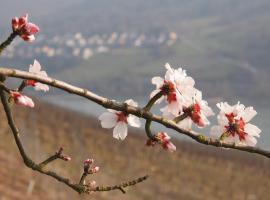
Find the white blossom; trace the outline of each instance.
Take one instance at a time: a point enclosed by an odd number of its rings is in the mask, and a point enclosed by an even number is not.
[[[33,65],[30,65],[29,70],[29,72],[40,76],[46,77],[48,76],[46,72],[47,71],[43,71],[42,72],[40,63],[36,60],[35,59]],[[49,89],[48,85],[41,83],[38,82],[33,80],[27,80],[26,83],[27,85],[32,86],[36,89],[34,90],[41,90],[45,92],[49,90]]]
[[[99,116],[99,120],[101,121],[101,125],[104,129],[105,128],[109,129],[114,127],[113,132],[113,137],[117,139],[123,140],[126,138],[128,131],[127,132],[128,126],[127,128],[128,123],[130,126],[136,127],[140,127],[141,124],[139,118],[133,115],[125,113],[121,111],[117,111],[109,109],[108,108],[108,112],[106,112]],[[131,99],[125,101],[128,105],[137,107],[138,105],[136,102]]]
[[[261,130],[256,126],[248,122],[257,114],[253,107],[246,107],[238,102],[236,105],[232,106],[225,102],[217,103],[217,107],[221,110],[218,116],[218,125],[212,127],[211,134],[218,137],[222,136],[222,138],[225,142],[234,143],[238,145],[251,146],[255,146],[257,142],[257,137],[260,137]]]

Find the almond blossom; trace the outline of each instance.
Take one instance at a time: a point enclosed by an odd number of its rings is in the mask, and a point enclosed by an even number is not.
[[[48,77],[48,76],[46,72],[47,71],[41,71],[41,67],[40,63],[36,60],[35,59],[33,65],[30,65],[29,70],[29,72],[40,76],[47,77]],[[32,86],[36,89],[34,90],[41,90],[45,92],[49,90],[49,89],[48,85],[40,83],[34,80],[27,80],[25,85]]]
[[[260,137],[261,130],[256,126],[248,122],[258,113],[251,107],[246,107],[239,102],[233,106],[229,105],[227,102],[217,103],[217,107],[221,110],[218,116],[218,124],[220,125],[213,126],[211,130],[211,134],[219,137],[226,142],[234,143],[238,145],[256,146],[257,141],[256,137]]]
[[[159,132],[156,136],[156,138],[160,141],[163,148],[171,152],[174,152],[176,149],[175,145],[171,142],[170,141],[171,138],[167,133],[163,132]]]
[[[191,98],[191,94],[193,94],[195,81],[191,77],[187,76],[186,71],[181,68],[175,69],[173,69],[168,63],[164,66],[167,70],[164,79],[160,77],[153,77],[152,80],[152,84],[156,85],[156,89],[150,94],[150,98],[154,97],[157,93],[161,92],[164,95],[155,103],[160,103],[164,98],[165,97],[167,104],[164,108],[161,109],[162,112],[167,112],[171,113],[176,116],[182,111],[183,107],[184,106],[189,102]]]
[[[12,27],[13,31],[17,33],[22,39],[26,41],[31,42],[35,40],[35,38],[34,33],[35,35],[38,31],[39,33],[39,27],[36,25],[30,22],[28,22],[28,14],[26,14],[23,16],[18,18],[18,17],[13,18],[12,21]]]
[[[139,118],[135,116],[121,111],[117,111],[109,109],[108,108],[108,112],[106,112],[101,115],[100,114],[99,120],[101,121],[101,125],[104,129],[105,128],[109,129],[114,127],[113,132],[113,136],[114,138],[123,140],[126,138],[127,134],[127,127],[128,123],[130,126],[136,127],[140,127],[141,124]],[[125,101],[126,104],[137,107],[138,105],[136,102],[131,99]]]
[[[202,128],[210,124],[209,120],[206,118],[215,114],[214,113],[210,107],[208,105],[207,101],[203,100],[202,97],[202,92],[198,90],[197,90],[194,95],[193,101],[192,104],[187,107],[185,107],[183,108],[183,112],[180,114],[184,116],[184,119],[178,123],[179,127],[189,130],[190,128],[191,130],[192,122],[196,124],[199,128]]]
[[[155,135],[155,139],[149,139],[146,144],[148,146],[153,146],[157,143],[161,144],[164,149],[170,151],[170,152],[174,152],[176,149],[175,145],[171,142],[170,141],[171,137],[166,133],[164,132],[160,132]]]
[[[26,106],[33,108],[34,107],[34,103],[33,100],[25,95],[22,94],[18,92],[11,91],[10,94],[10,95],[14,100],[15,104],[19,105]]]

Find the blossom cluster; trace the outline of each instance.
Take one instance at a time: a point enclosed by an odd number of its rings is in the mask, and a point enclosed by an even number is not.
[[[159,104],[163,101],[165,102],[165,106],[161,109],[162,115],[168,119],[173,120],[182,129],[190,130],[193,124],[200,128],[203,128],[211,123],[207,118],[214,115],[213,111],[208,105],[207,101],[203,100],[202,92],[195,87],[195,82],[193,78],[187,75],[186,71],[181,68],[176,69],[172,68],[168,62],[165,66],[166,72],[164,78],[156,76],[152,78],[152,82],[157,88],[150,93],[150,101],[154,101],[155,104]],[[254,125],[247,123],[256,115],[256,111],[251,107],[245,108],[245,106],[239,103],[231,107],[227,102],[223,103],[218,103],[217,106],[220,110],[218,117],[218,125],[211,127],[211,134],[221,140],[238,145],[242,145],[255,146],[257,141],[255,137],[259,137],[261,130]],[[99,119],[103,128],[114,128],[113,133],[114,138],[123,140],[127,135],[127,126],[128,124],[134,127],[140,127],[140,121],[136,116],[120,111],[109,110],[99,117]],[[147,146],[152,146],[157,143],[161,144],[163,148],[172,152],[176,150],[176,148],[170,141],[170,136],[164,132],[159,132],[147,141]],[[130,99],[125,102],[129,105],[137,107],[137,103]]]
[[[172,119],[180,115],[186,115],[186,118],[182,120],[179,124],[180,127],[186,129],[191,129],[192,122],[196,124],[199,127],[204,127],[209,124],[207,117],[215,114],[212,110],[208,105],[206,101],[202,99],[202,92],[195,88],[195,82],[193,78],[187,75],[186,71],[181,68],[176,69],[172,68],[168,63],[164,66],[167,70],[164,78],[158,77],[152,77],[152,84],[156,85],[156,89],[151,93],[150,97],[152,98],[160,92],[163,96],[155,103],[159,103],[163,100],[167,101],[166,102],[166,106],[161,109],[164,116],[170,119]]]
[[[160,109],[163,116],[177,124],[181,128],[189,131],[194,123],[198,128],[203,128],[211,123],[207,118],[214,115],[214,113],[202,96],[202,92],[195,87],[195,81],[192,77],[188,76],[185,70],[181,68],[175,69],[168,63],[165,66],[166,72],[164,78],[157,76],[153,77],[151,81],[156,87],[150,94],[149,107],[145,107],[148,111],[155,104],[165,103],[164,107]],[[261,131],[258,127],[248,122],[258,113],[251,107],[246,107],[238,102],[237,104],[232,106],[225,102],[221,102],[216,105],[221,110],[217,117],[218,121],[218,125],[211,127],[211,135],[225,142],[241,145],[255,146]],[[123,111],[117,111],[109,109],[98,117],[102,127],[108,129],[113,128],[113,137],[120,140],[124,140],[128,133],[128,125],[139,128],[141,123],[138,117]],[[35,35],[39,30],[38,26],[28,21],[28,14],[21,17],[16,17],[12,19],[12,25],[13,33],[20,36],[24,41],[35,41]],[[151,136],[146,145],[152,146],[159,142],[163,148],[172,152],[177,149],[170,141],[170,136],[164,132],[159,132]],[[34,103],[32,99],[22,94],[20,90],[10,90],[10,96],[17,105],[22,105],[30,107],[34,107]],[[26,80],[22,83],[22,87],[31,86],[36,90],[45,92],[49,90],[48,86],[34,80]],[[47,77],[47,73],[41,69],[40,63],[35,59],[34,62],[29,68],[29,72],[40,76]],[[89,168],[93,161],[89,159],[84,162],[85,169],[90,173],[96,173],[100,168],[94,168],[89,171]],[[138,107],[138,103],[131,99],[124,101],[128,106]]]

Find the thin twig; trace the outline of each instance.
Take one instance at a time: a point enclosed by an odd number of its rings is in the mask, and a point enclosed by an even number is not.
[[[156,102],[157,101],[161,98],[163,94],[161,90],[160,92],[159,92],[150,99],[150,100],[144,108],[144,110],[145,110],[149,111],[153,106]]]
[[[80,194],[85,193],[89,191],[89,186],[81,184],[72,183],[70,179],[61,176],[54,172],[49,170],[45,170],[43,167],[57,158],[60,158],[62,153],[61,149],[54,155],[47,159],[43,162],[39,164],[36,163],[32,160],[29,157],[25,151],[22,143],[20,139],[20,136],[19,131],[15,124],[7,99],[7,97],[4,90],[0,88],[0,93],[2,104],[4,108],[8,122],[9,125],[11,129],[16,143],[19,150],[21,156],[26,166],[32,169],[41,173],[52,177],[60,182],[64,183],[65,184]],[[141,179],[143,178],[140,178],[134,181],[127,182],[125,187],[134,185],[141,182],[147,178],[149,176],[144,176],[147,177],[142,180]],[[113,188],[116,186],[107,186],[105,187],[101,187],[104,188]],[[97,189],[93,191],[100,191]],[[135,184],[130,184],[130,183],[134,183]],[[103,191],[107,191],[109,190],[105,190]]]
[[[122,188],[124,188],[135,185],[141,182],[142,182],[148,178],[148,175],[141,177],[132,181],[125,182],[118,185],[108,187],[104,187],[100,186],[89,190],[91,191],[98,192],[102,191],[106,191],[117,190],[117,189],[123,191],[121,192],[125,193],[124,189]]]
[[[43,168],[48,164],[52,162],[57,159],[59,159],[67,161],[71,158],[67,159],[69,157],[67,157],[63,155],[62,154],[63,150],[62,146],[56,153],[55,151],[55,154],[51,156],[39,164],[39,167],[42,168]]]
[[[18,88],[19,93],[20,92],[24,91],[23,90],[27,85],[26,86],[26,82],[27,81],[23,80]]]
[[[127,105],[126,104],[117,102],[98,95],[86,89],[80,88],[72,85],[65,82],[61,81],[48,77],[44,77],[31,73],[24,71],[14,69],[4,68],[0,68],[0,74],[10,77],[17,77],[15,78],[34,80],[51,86],[66,91],[66,92],[80,96],[90,100],[106,108],[112,109],[120,111],[123,111],[127,113],[132,114],[141,118],[148,119],[159,123],[178,132],[187,136],[200,143],[217,147],[222,147],[226,148],[235,149],[251,153],[255,153],[270,158],[270,151],[264,150],[256,147],[242,146],[238,146],[234,144],[225,143],[221,141],[207,137],[194,131],[186,130],[179,127],[177,125],[174,121],[166,119],[160,116],[155,115],[150,112],[138,107],[135,107]]]
[[[2,52],[8,45],[12,44],[11,43],[15,38],[18,34],[17,32],[12,32],[9,36],[4,42],[0,44],[0,56]]]
[[[186,113],[182,113],[184,114],[178,116],[173,119],[174,122],[177,123],[178,123],[188,117],[188,113],[184,112]]]

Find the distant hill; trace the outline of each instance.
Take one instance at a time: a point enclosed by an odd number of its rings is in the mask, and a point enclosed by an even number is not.
[[[100,93],[111,96],[116,93],[120,96],[129,96],[133,94],[144,97],[151,89],[145,84],[149,84],[149,79],[154,75],[163,71],[162,67],[167,61],[177,66],[185,66],[189,73],[198,80],[198,87],[205,91],[205,96],[209,98],[218,98],[223,96],[225,100],[235,101],[239,98],[247,103],[254,102],[258,105],[267,106],[270,99],[270,95],[265,91],[269,91],[270,87],[268,79],[270,58],[268,55],[270,50],[270,28],[268,24],[270,20],[270,0],[236,0],[174,0],[164,1],[160,0],[136,1],[114,0],[101,0],[97,1],[91,0],[68,1],[61,0],[54,2],[30,0],[22,3],[13,0],[1,2],[1,14],[3,20],[0,25],[0,29],[7,33],[10,28],[9,21],[12,16],[27,12],[31,13],[31,19],[40,25],[43,33],[49,36],[71,34],[78,32],[85,34],[107,34],[115,32],[159,33],[163,31],[175,31],[178,35],[177,43],[171,47],[163,46],[151,46],[142,49],[134,48],[125,48],[95,56],[88,60],[78,59],[38,57],[51,75],[91,89]],[[16,60],[2,59],[0,64],[25,67],[35,58],[30,57]]]
[[[113,139],[111,131],[101,129],[98,120],[36,101],[36,109],[15,108],[15,119],[21,132],[22,139],[28,153],[37,161],[41,161],[54,152],[61,146],[65,147],[65,152],[72,157],[72,161],[68,163],[59,160],[50,166],[60,173],[70,177],[74,180],[78,180],[83,167],[82,163],[85,158],[90,157],[95,158],[95,163],[101,167],[100,172],[92,177],[100,184],[113,184],[145,174],[150,174],[149,180],[134,187],[128,189],[127,194],[124,195],[118,191],[94,194],[93,197],[81,197],[55,180],[32,171],[24,166],[20,157],[5,119],[4,112],[0,106],[0,159],[0,200],[9,200],[38,199],[45,200],[88,199],[115,200],[124,199],[133,200],[137,199],[178,200],[198,200],[202,199],[213,200],[219,199],[223,200],[256,199],[269,200],[269,172],[270,160],[262,157],[236,151],[213,148],[187,142],[175,141],[178,151],[172,155],[158,147],[152,148],[144,147],[146,137],[140,134],[134,134],[136,130],[131,130],[126,140],[121,142]]]

